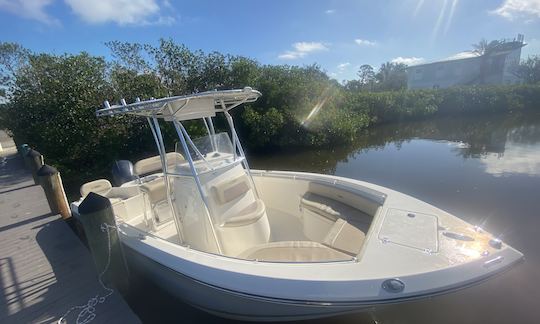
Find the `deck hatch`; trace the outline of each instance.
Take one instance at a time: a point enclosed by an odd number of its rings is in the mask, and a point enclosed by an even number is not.
[[[437,235],[438,221],[437,216],[405,210],[395,209],[390,208],[387,212],[379,232],[379,239],[386,243],[395,244],[428,252],[438,252],[438,240]]]

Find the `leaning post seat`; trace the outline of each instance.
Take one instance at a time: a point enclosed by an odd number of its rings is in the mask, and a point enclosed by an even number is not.
[[[83,184],[80,188],[80,193],[82,198],[86,197],[91,191],[109,199],[113,208],[115,215],[125,220],[131,219],[134,215],[138,215],[140,210],[142,210],[142,204],[139,198],[141,197],[139,189],[136,187],[113,187],[107,179],[99,179]]]
[[[99,179],[83,184],[80,188],[80,193],[81,197],[85,197],[89,194],[87,193],[93,192],[101,195],[104,196],[112,189],[112,185],[108,180],[104,179]]]
[[[134,168],[135,174],[140,177],[148,174],[162,172],[162,165],[161,158],[158,154],[157,156],[155,156],[143,159],[135,163]],[[167,164],[169,168],[174,166],[179,163],[185,162],[183,155],[179,153],[175,152],[170,152],[166,154]]]
[[[139,176],[139,180],[141,180],[140,190],[145,196],[150,205],[150,209],[153,215],[156,220],[162,220],[170,217],[163,217],[158,210],[158,205],[167,200],[167,195],[165,183],[165,178],[161,176],[152,178],[146,177],[146,179],[141,177],[152,174],[161,172],[163,171],[162,166],[161,157],[159,155],[140,160],[134,164],[134,172]],[[177,164],[185,161],[183,156],[179,153],[175,152],[166,153],[167,165],[169,169],[173,169]]]
[[[241,166],[237,166],[232,169],[227,171],[212,179],[208,183],[209,202],[212,213],[212,218],[218,239],[224,254],[231,256],[237,256],[238,254],[251,247],[268,242],[270,237],[270,227],[266,212],[266,208],[263,202],[255,194],[248,177]]]

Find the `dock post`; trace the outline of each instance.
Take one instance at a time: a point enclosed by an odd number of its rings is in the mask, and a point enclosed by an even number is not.
[[[29,148],[28,144],[22,144],[18,146],[17,147],[18,151],[24,159],[29,149]]]
[[[26,158],[27,163],[28,161],[28,166],[32,174],[32,176],[36,185],[38,185],[39,184],[39,180],[37,176],[37,172],[41,167],[44,164],[43,157],[38,151],[31,149],[27,151]]]
[[[128,278],[129,273],[119,236],[117,230],[115,218],[111,203],[107,198],[93,192],[90,192],[78,207],[79,216],[79,220],[84,230],[86,238],[98,272],[100,273],[104,272],[103,279],[103,283],[107,286],[112,283],[118,290],[127,291],[129,284]]]
[[[63,186],[60,174],[55,168],[45,164],[40,167],[36,174],[41,185],[44,190],[48,203],[52,213],[61,215],[64,220],[71,218],[71,212]]]

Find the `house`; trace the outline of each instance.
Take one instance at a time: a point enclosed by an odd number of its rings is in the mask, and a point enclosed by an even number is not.
[[[521,48],[526,45],[523,41],[523,35],[519,34],[517,39],[500,41],[496,46],[487,51],[482,55],[472,52],[464,52],[447,59],[439,61],[411,66],[407,68],[408,89],[434,89],[462,85],[467,85],[490,84],[494,85],[501,84],[515,84],[520,83],[520,79],[514,74],[515,68],[520,63]]]

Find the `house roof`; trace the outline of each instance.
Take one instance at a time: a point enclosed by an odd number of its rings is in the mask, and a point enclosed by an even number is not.
[[[407,69],[412,68],[428,65],[440,63],[445,63],[455,61],[473,59],[483,56],[473,51],[464,51],[451,56],[442,60],[426,62],[408,66]],[[501,44],[497,50],[489,55],[492,56],[505,55],[516,49],[527,45],[526,43],[515,41],[510,41]]]

